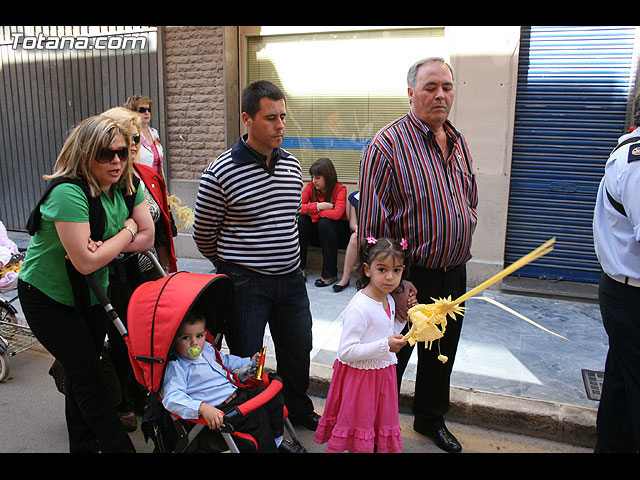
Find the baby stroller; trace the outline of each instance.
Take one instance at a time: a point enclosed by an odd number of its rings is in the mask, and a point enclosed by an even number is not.
[[[208,428],[203,420],[185,420],[170,414],[163,407],[160,396],[164,370],[173,340],[182,321],[196,302],[206,302],[208,316],[207,321],[208,341],[218,349],[221,345],[224,322],[228,315],[232,299],[233,285],[229,277],[219,274],[215,275],[184,272],[179,272],[153,281],[146,282],[137,287],[130,298],[127,312],[128,324],[126,329],[117,318],[117,314],[111,309],[108,299],[102,297],[101,302],[125,339],[136,380],[149,391],[147,405],[141,427],[147,441],[152,438],[157,452],[196,452],[199,446],[198,437],[204,428]],[[225,416],[244,415],[268,401],[282,389],[282,382],[278,377],[265,375],[261,381],[247,382],[247,388],[254,386],[268,386],[264,391]],[[251,436],[235,431],[230,423],[225,423],[218,433],[222,441],[215,445],[208,441],[207,446],[217,451],[229,450],[234,453],[240,453],[238,445],[243,444],[257,449],[257,444]],[[285,416],[284,424],[293,444],[302,445],[289,419]]]

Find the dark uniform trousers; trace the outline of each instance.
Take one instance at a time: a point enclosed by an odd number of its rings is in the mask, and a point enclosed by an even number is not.
[[[609,348],[606,360],[604,378],[597,418],[597,435],[596,452],[637,452],[640,448],[640,287],[626,285],[612,279],[607,274],[602,274],[599,287],[599,303],[604,326],[609,338]]]

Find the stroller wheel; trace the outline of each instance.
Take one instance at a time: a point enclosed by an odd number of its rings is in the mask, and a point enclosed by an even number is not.
[[[2,353],[1,355],[0,353],[0,382],[3,382],[9,375],[10,370],[9,365],[8,355],[6,353]]]

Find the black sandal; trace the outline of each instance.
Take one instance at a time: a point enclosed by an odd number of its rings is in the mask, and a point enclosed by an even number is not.
[[[322,278],[318,278],[315,282],[315,286],[318,287],[326,287],[336,282],[337,281],[337,277],[333,277],[335,278],[331,279],[327,282],[325,282]]]
[[[335,284],[333,286],[333,290],[338,293],[340,292],[349,286],[350,282],[349,280],[345,285]]]

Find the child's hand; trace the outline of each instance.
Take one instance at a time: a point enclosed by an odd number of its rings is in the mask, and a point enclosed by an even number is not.
[[[388,337],[388,341],[389,347],[391,352],[396,353],[400,351],[407,343],[407,341],[403,339],[403,335],[399,334],[395,334]]]
[[[205,420],[210,429],[219,429],[223,425],[224,413],[220,410],[212,406],[202,402],[200,406],[198,411]]]

